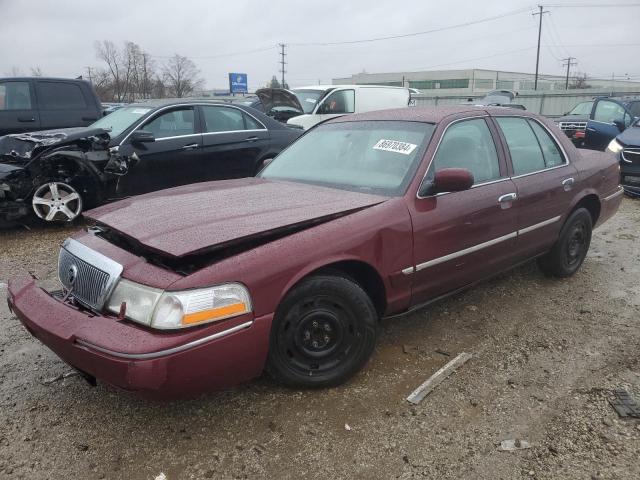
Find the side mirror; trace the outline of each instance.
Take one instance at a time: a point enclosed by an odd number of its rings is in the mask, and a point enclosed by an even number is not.
[[[419,196],[433,195],[438,193],[464,191],[470,189],[474,182],[473,174],[469,170],[461,168],[445,168],[435,172],[433,181],[423,183],[419,192]]]
[[[155,142],[155,137],[153,133],[148,131],[140,130],[136,130],[131,134],[130,139],[132,143],[148,143]]]

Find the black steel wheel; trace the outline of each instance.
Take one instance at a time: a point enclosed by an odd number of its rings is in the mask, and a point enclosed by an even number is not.
[[[592,232],[592,217],[588,210],[583,208],[579,208],[570,215],[562,229],[559,238],[549,253],[539,258],[538,263],[542,271],[547,275],[561,277],[567,277],[573,275],[581,266],[587,254],[590,244]]]
[[[279,381],[289,386],[302,387],[324,387],[336,385],[347,379],[362,367],[374,350],[378,326],[378,316],[371,300],[358,284],[344,277],[317,275],[304,280],[287,295],[277,310],[272,327],[267,370]]]

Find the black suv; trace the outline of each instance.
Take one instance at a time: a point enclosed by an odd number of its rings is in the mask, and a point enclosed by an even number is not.
[[[61,128],[88,126],[103,116],[101,104],[91,84],[83,80],[36,77],[17,77],[15,78],[0,78],[0,135]]]

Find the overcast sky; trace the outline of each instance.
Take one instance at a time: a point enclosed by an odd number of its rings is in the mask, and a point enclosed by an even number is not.
[[[0,0],[0,75],[8,75],[16,68],[26,75],[36,66],[49,76],[75,77],[86,73],[86,66],[102,67],[95,55],[94,41],[109,39],[121,45],[126,39],[137,43],[160,63],[175,53],[191,57],[199,68],[208,88],[227,87],[227,72],[247,72],[250,90],[263,86],[279,70],[277,43],[287,43],[287,81],[292,86],[330,82],[334,78],[361,72],[388,72],[438,69],[484,68],[528,72],[534,72],[538,19],[531,14],[537,7],[524,0],[446,0],[363,1],[327,0],[319,2],[273,0],[269,2],[254,0],[213,1],[201,0]],[[564,74],[561,58],[577,57],[577,70],[594,76],[631,75],[633,80],[640,80],[640,37],[638,33],[640,1],[587,0],[580,2],[559,0],[554,3],[567,5],[636,3],[634,8],[611,7],[597,8],[548,6],[544,19],[540,71],[547,74]],[[507,14],[519,10],[524,11],[474,25],[403,38],[365,43],[330,46],[304,46],[295,44],[347,41],[420,32]],[[214,58],[202,58],[258,50],[264,51]]]

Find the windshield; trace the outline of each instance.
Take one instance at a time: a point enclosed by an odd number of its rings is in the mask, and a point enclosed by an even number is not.
[[[117,137],[119,135],[131,125],[148,112],[153,109],[149,107],[123,107],[98,120],[91,125],[92,128],[99,128],[110,129],[110,134],[111,138]]]
[[[592,101],[588,101],[586,102],[582,102],[576,105],[568,114],[569,115],[589,115],[592,109],[593,102]]]
[[[309,114],[313,112],[314,109],[319,101],[328,91],[318,90],[312,90],[294,89],[292,91],[298,99],[302,107],[305,114]]]
[[[264,178],[277,179],[328,186],[341,189],[392,196],[402,195],[410,182],[433,132],[435,125],[427,123],[398,121],[362,121],[324,124],[307,133],[280,154],[259,175]]]

